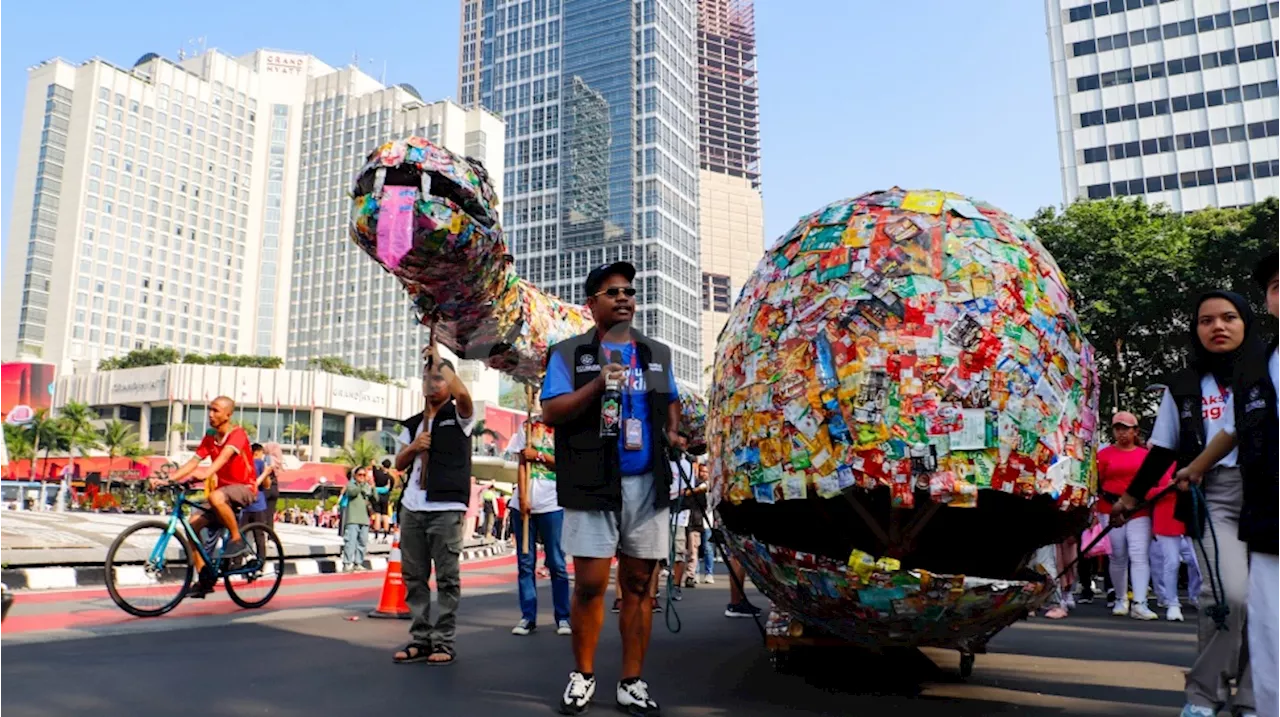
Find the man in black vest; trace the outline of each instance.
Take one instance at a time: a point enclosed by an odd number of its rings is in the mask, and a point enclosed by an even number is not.
[[[558,502],[564,509],[562,544],[565,553],[574,557],[575,582],[571,613],[575,665],[561,702],[561,713],[578,714],[589,708],[595,690],[594,657],[604,618],[604,602],[613,557],[619,558],[618,580],[621,597],[620,625],[623,647],[621,680],[617,686],[617,707],[630,714],[647,717],[659,714],[658,704],[648,696],[648,686],[640,677],[653,620],[647,588],[657,560],[668,555],[670,470],[667,454],[670,446],[683,447],[684,441],[676,432],[680,410],[669,348],[631,329],[635,310],[634,267],[625,261],[592,269],[585,282],[585,294],[597,328],[551,347],[541,396],[544,421],[555,428]],[[600,437],[601,399],[607,380],[621,382],[621,428],[617,439]]]
[[[435,666],[453,663],[456,613],[460,597],[459,559],[463,537],[463,525],[471,491],[471,432],[475,422],[472,398],[449,361],[440,359],[433,345],[424,368],[424,392],[432,419],[430,427],[424,426],[423,412],[404,420],[400,440],[404,447],[396,457],[396,468],[408,475],[401,496],[399,513],[401,561],[407,604],[411,614],[410,642],[393,657],[397,663],[426,662]],[[431,565],[435,566],[439,613],[433,627],[429,619]]]

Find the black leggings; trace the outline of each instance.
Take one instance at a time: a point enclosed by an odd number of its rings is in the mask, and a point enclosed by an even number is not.
[[[1094,597],[1092,579],[1096,572],[1095,568],[1101,571],[1104,578],[1104,592],[1109,593],[1114,589],[1109,574],[1109,559],[1106,555],[1097,557],[1083,557],[1078,564],[1079,580],[1082,597],[1089,598]]]

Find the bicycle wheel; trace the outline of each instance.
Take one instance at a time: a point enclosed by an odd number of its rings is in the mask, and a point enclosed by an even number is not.
[[[243,538],[250,549],[249,555],[223,562],[224,585],[231,599],[241,607],[249,609],[261,607],[268,603],[278,590],[284,575],[284,555],[279,539],[272,529],[263,524],[254,523],[243,527],[241,531]]]
[[[108,550],[105,563],[105,578],[108,591],[115,604],[128,613],[140,617],[156,617],[169,612],[179,604],[189,589],[193,579],[194,568],[190,559],[191,549],[182,533],[169,535],[167,522],[151,520],[138,523],[126,529],[117,537]]]

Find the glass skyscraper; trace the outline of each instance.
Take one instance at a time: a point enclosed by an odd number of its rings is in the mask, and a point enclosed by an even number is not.
[[[503,224],[521,276],[568,301],[584,302],[581,285],[592,266],[624,259],[636,264],[639,305],[637,327],[673,348],[677,380],[693,386],[700,382],[700,281],[697,224],[698,185],[695,0],[479,0],[478,17],[475,0],[462,0],[464,17],[460,58],[479,58],[475,66],[460,66],[459,95],[501,115],[506,122]]]

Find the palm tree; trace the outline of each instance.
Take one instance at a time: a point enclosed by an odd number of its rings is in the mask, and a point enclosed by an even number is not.
[[[335,460],[339,464],[357,468],[371,466],[384,455],[384,450],[378,443],[365,437],[361,437],[341,448]]]
[[[256,424],[243,419],[231,419],[230,424],[234,427],[239,427],[243,429],[251,442],[257,439],[256,438],[258,428]]]
[[[48,445],[56,445],[61,439],[61,426],[57,420],[49,415],[47,409],[38,409],[31,420],[23,427],[31,446],[30,464],[32,480],[37,478],[36,460],[42,442]]]
[[[34,454],[30,438],[26,431],[23,427],[16,424],[4,423],[3,427],[4,439],[10,460],[15,462],[30,459]]]
[[[64,429],[70,437],[71,461],[74,466],[76,450],[83,457],[86,452],[100,448],[100,444],[97,431],[94,425],[97,415],[88,405],[76,402],[68,402],[60,411],[59,419]]]
[[[492,438],[496,442],[501,440],[501,435],[493,429],[487,427],[485,419],[479,419],[473,426],[471,437],[472,443],[473,453],[475,453],[475,444],[477,440],[487,436]]]
[[[109,460],[108,467],[108,476],[113,467],[115,457],[134,454],[142,449],[136,435],[127,423],[117,420],[110,420],[102,428],[101,443],[108,453]]]
[[[300,448],[302,441],[307,440],[310,436],[310,425],[300,422],[296,422],[284,427],[283,436],[294,443],[295,451],[295,455],[301,459]]]
[[[184,445],[186,436],[191,431],[192,427],[190,423],[186,422],[175,422],[169,426],[169,436],[166,437],[166,445],[167,447],[166,454],[171,454]],[[181,435],[177,448],[172,445],[172,433],[177,433]]]

